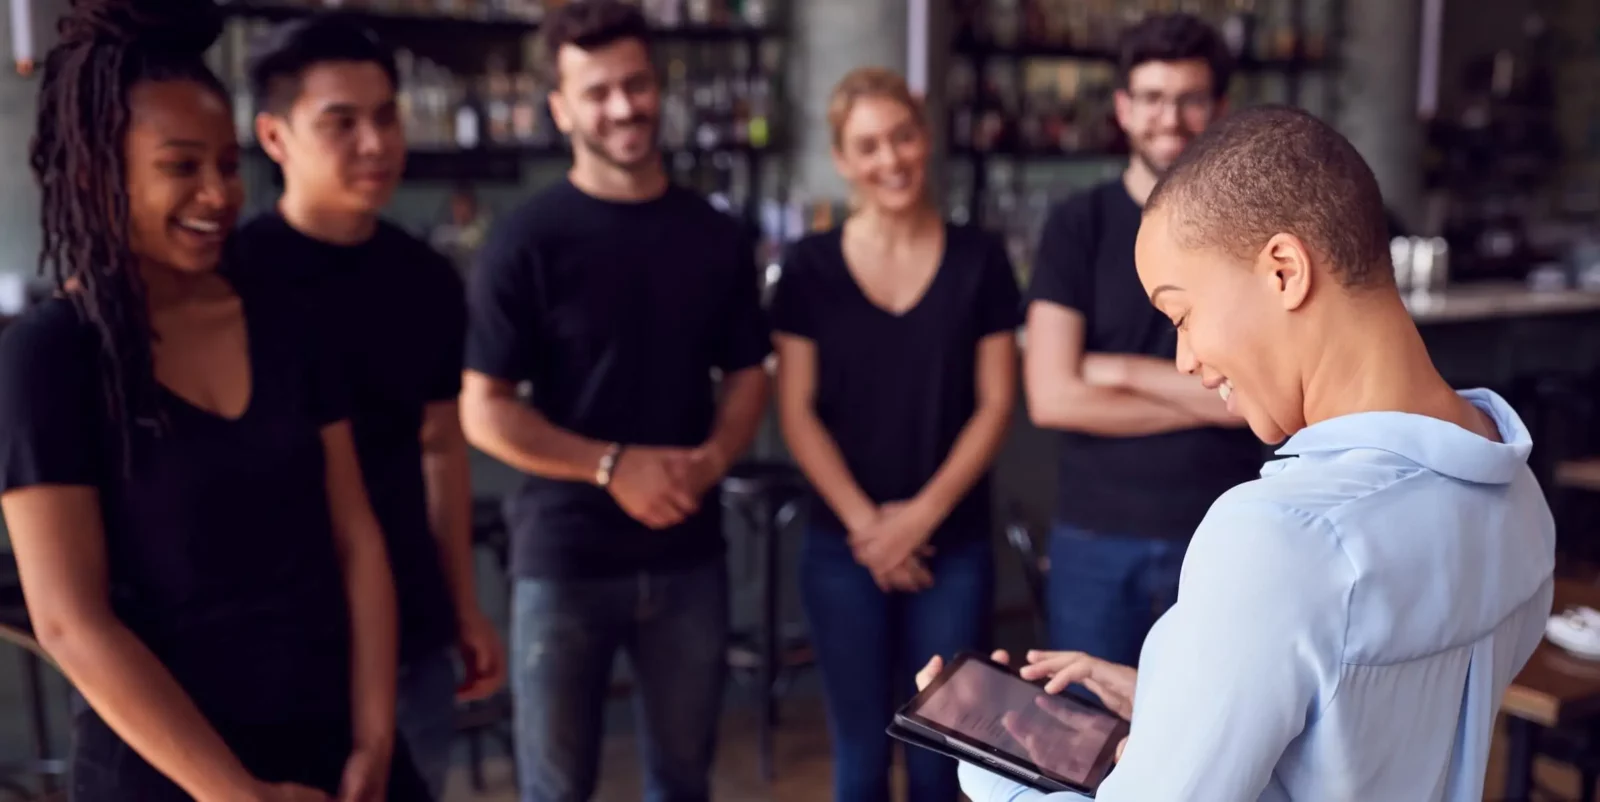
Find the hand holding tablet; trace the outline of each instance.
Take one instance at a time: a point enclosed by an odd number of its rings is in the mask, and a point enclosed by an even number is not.
[[[1072,791],[1091,795],[1111,769],[1129,728],[1122,711],[1130,710],[1134,672],[1075,653],[1029,653],[1031,663],[1018,673],[1007,666],[1007,654],[998,651],[988,660],[976,655],[961,655],[946,669],[936,657],[916,677],[920,693],[897,714],[889,733],[907,742],[976,764],[1042,791]],[[1073,694],[1057,695],[1058,689],[1090,679],[1103,691],[1112,709]],[[1042,688],[1031,679],[1050,679]]]

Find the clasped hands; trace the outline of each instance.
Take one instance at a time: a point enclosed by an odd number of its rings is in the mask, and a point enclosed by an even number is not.
[[[1097,696],[1105,707],[1122,718],[1131,720],[1137,677],[1136,669],[1102,660],[1080,652],[1030,650],[1026,655],[1027,663],[1018,670],[1019,675],[1029,681],[1045,680],[1044,690],[1050,694],[1059,694],[1070,685],[1079,684]],[[1034,763],[1047,766],[1050,762],[1043,745],[1048,740],[1026,724],[1027,718],[1008,711],[1000,721],[1011,737],[1026,750]],[[916,675],[916,687],[920,691],[928,686],[943,669],[942,659],[936,655]],[[1072,714],[1040,701],[1039,707],[1065,724],[1077,725],[1066,717]],[[1008,652],[999,649],[990,656],[994,662],[1010,665]],[[1117,746],[1116,759],[1120,761],[1127,742],[1126,738]]]
[[[630,446],[623,449],[614,468],[608,490],[619,505],[629,516],[654,529],[664,529],[678,524],[696,512],[704,496],[725,474],[729,466],[728,459],[717,446],[709,443],[695,448]]]
[[[386,798],[393,744],[356,748],[346,762],[337,795],[330,795],[318,789],[294,783],[260,783],[245,797],[251,802],[380,802]]]
[[[848,540],[856,561],[868,570],[881,590],[915,593],[932,586],[934,578],[923,560],[933,555],[933,549],[926,544],[940,517],[919,500],[886,503],[871,509],[870,513],[844,523],[849,531]]]

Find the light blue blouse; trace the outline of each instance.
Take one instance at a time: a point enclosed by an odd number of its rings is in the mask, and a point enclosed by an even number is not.
[[[1155,626],[1143,647],[1130,738],[1122,760],[1099,789],[1099,802],[1202,802],[1359,800],[1363,802],[1480,802],[1495,716],[1505,690],[1539,642],[1553,601],[1554,525],[1545,499],[1526,463],[1532,439],[1507,402],[1486,390],[1461,393],[1496,422],[1504,442],[1498,444],[1438,419],[1393,412],[1354,414],[1309,426],[1289,439],[1258,479],[1231,490],[1215,503],[1195,534],[1182,569],[1177,603]],[[974,802],[1081,798],[1066,794],[1044,795],[963,763],[962,788]]]

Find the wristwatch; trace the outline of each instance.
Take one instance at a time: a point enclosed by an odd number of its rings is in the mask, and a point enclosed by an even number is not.
[[[600,460],[595,476],[595,482],[599,488],[608,488],[611,482],[616,465],[623,448],[620,443],[611,443]]]

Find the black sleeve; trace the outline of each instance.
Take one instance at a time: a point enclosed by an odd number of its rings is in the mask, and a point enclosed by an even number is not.
[[[1002,239],[997,235],[984,233],[986,245],[977,295],[977,318],[980,337],[1004,331],[1014,330],[1022,324],[1021,297],[1014,269]]]
[[[812,272],[807,264],[800,242],[789,247],[782,261],[782,269],[771,303],[771,312],[773,327],[776,331],[814,340],[817,336],[814,318],[815,306],[810,286]]]
[[[770,326],[761,304],[760,291],[761,274],[755,262],[755,246],[745,236],[734,238],[739,243],[733,262],[735,269],[731,278],[732,286],[728,295],[730,308],[726,310],[726,321],[717,366],[725,373],[732,373],[761,364],[771,351]]]
[[[433,306],[429,321],[435,326],[429,340],[433,346],[426,365],[424,391],[426,400],[430,402],[453,401],[460,395],[467,322],[465,290],[458,274],[441,258],[435,270],[438,277],[436,295],[427,301]]]
[[[1028,293],[1028,300],[1052,302],[1080,312],[1087,318],[1093,304],[1094,234],[1089,217],[1094,197],[1090,194],[1082,194],[1052,208],[1043,227]]]
[[[469,282],[465,356],[465,368],[511,382],[531,378],[537,320],[538,298],[533,273],[535,269],[534,257],[516,226],[516,218],[506,218],[498,224],[480,251]]]
[[[110,450],[104,439],[108,418],[99,378],[98,355],[90,338],[75,328],[75,313],[69,308],[39,309],[50,316],[27,316],[13,324],[0,339],[0,491],[38,485],[98,486],[105,476]]]

